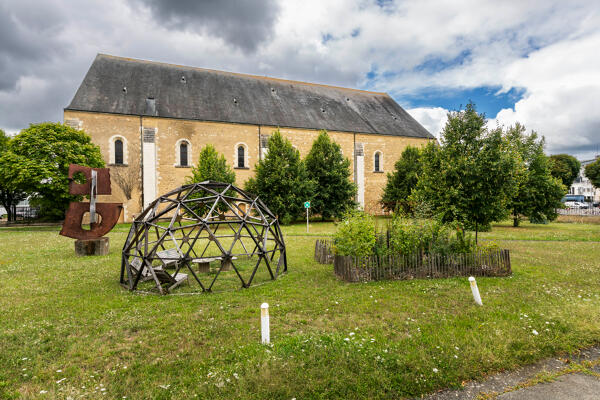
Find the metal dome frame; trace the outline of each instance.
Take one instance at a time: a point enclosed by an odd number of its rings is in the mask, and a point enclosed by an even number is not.
[[[231,184],[211,181],[205,181],[179,187],[156,199],[133,221],[122,251],[120,283],[131,291],[137,290],[139,282],[153,281],[159,294],[168,294],[189,278],[182,271],[189,272],[204,292],[210,292],[222,271],[235,271],[243,289],[250,287],[261,264],[267,269],[271,280],[276,280],[280,273],[287,272],[286,248],[278,219],[259,198]],[[249,279],[244,279],[234,262],[238,257],[257,258]],[[202,272],[210,272],[210,262],[221,261],[221,263],[210,283],[203,283],[198,276]],[[218,254],[206,255],[212,242],[218,250]],[[198,265],[198,270],[194,270],[193,265]],[[169,272],[169,267],[175,271]]]

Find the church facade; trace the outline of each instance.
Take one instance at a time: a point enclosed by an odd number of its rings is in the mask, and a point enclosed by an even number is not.
[[[404,110],[388,94],[314,84],[123,58],[100,54],[95,59],[69,106],[64,109],[64,122],[68,125],[85,131],[100,148],[113,177],[113,194],[101,200],[124,202],[123,221],[129,221],[155,198],[183,184],[197,160],[200,150],[209,143],[222,153],[236,173],[236,184],[241,187],[254,172],[255,164],[265,155],[268,137],[277,129],[298,149],[302,157],[306,156],[321,129],[325,129],[350,161],[352,178],[358,188],[357,200],[367,212],[378,213],[382,211],[379,201],[387,180],[386,173],[393,170],[395,163],[406,145],[421,146],[435,138]],[[135,181],[129,198],[114,178],[117,174],[121,179]]]

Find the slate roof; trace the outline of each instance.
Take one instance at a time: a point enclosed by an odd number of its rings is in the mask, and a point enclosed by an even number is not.
[[[213,121],[298,128],[321,129],[425,138],[434,137],[387,94],[271,78],[131,59],[99,54],[95,59],[67,110],[150,116],[207,121]]]

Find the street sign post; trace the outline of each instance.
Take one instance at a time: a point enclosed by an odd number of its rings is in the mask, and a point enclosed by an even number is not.
[[[304,201],[304,206],[306,210],[306,214],[307,230],[307,234],[309,231],[309,215],[310,201],[306,201],[305,203]]]

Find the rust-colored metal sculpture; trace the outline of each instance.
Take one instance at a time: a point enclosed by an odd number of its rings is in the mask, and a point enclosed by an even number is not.
[[[61,235],[81,240],[99,239],[113,228],[118,221],[122,207],[122,203],[96,203],[96,195],[107,195],[111,194],[110,170],[107,168],[94,168],[72,164],[69,167],[69,193],[73,195],[90,195],[90,202],[71,202],[65,216],[65,220],[62,228],[60,232]],[[86,230],[82,228],[83,217],[86,212],[90,212],[90,229]],[[81,173],[85,178],[85,183],[77,183],[74,179],[76,173]],[[98,224],[98,214],[101,218]]]
[[[139,284],[150,290],[165,294],[186,282],[190,284],[190,291],[207,292],[223,290],[225,286],[247,288],[253,284],[274,280],[282,273],[287,272],[286,246],[277,218],[259,198],[228,183],[206,181],[180,187],[154,200],[133,222],[122,252],[120,283],[130,290],[140,289]]]

